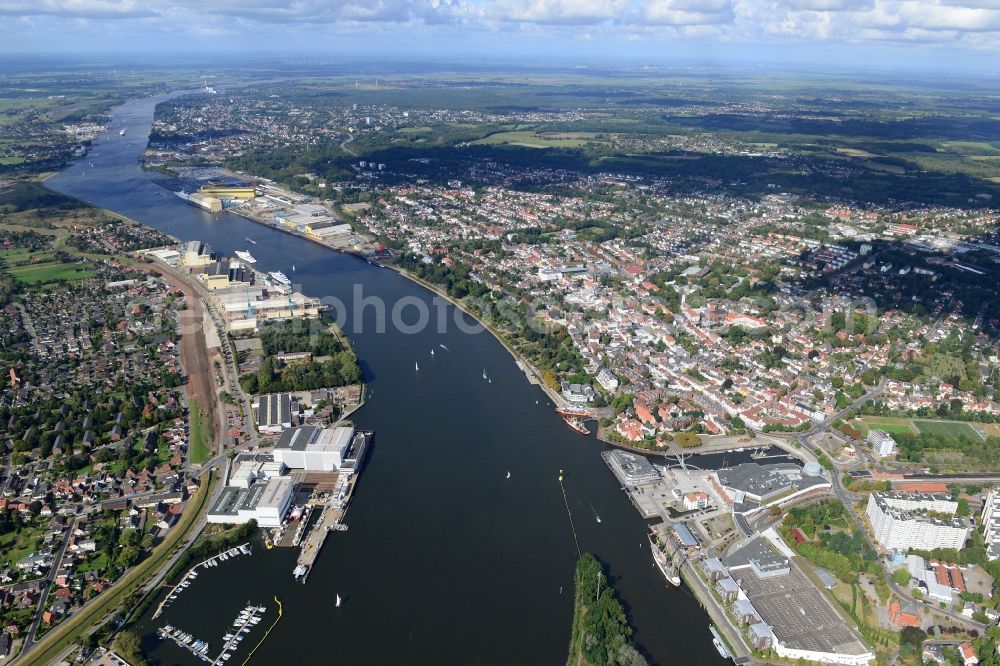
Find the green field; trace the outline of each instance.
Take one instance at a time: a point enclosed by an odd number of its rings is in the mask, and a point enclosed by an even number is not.
[[[472,142],[473,145],[512,145],[536,148],[548,148],[552,147],[565,148],[573,148],[585,145],[588,141],[578,138],[567,138],[557,135],[540,134],[529,131],[512,131],[493,134]]]
[[[890,417],[866,416],[859,420],[856,425],[866,431],[872,429],[879,429],[891,434],[917,434],[917,430],[913,425],[911,420],[906,418]]]
[[[210,458],[211,452],[206,443],[204,434],[205,428],[199,406],[193,401],[189,400],[190,424],[190,428],[188,452],[190,462],[196,464],[201,464]]]
[[[36,549],[36,541],[44,535],[46,530],[44,526],[36,525],[30,525],[19,532],[12,531],[0,536],[0,550],[3,554],[1,561],[11,565],[33,553]]]
[[[948,435],[975,440],[982,439],[978,432],[972,428],[969,424],[961,422],[916,420],[914,422],[920,432],[925,433]]]
[[[6,270],[17,282],[27,285],[35,285],[53,282],[82,280],[93,277],[93,269],[88,266],[82,266],[78,264],[66,264],[59,262],[46,262],[38,264],[33,264],[13,267]]]

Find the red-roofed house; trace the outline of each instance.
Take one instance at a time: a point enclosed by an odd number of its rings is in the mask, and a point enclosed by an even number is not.
[[[980,663],[971,645],[968,641],[963,641],[959,646],[959,652],[965,666],[974,666]]]

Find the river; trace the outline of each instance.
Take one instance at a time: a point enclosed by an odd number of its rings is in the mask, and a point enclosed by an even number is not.
[[[268,605],[267,616],[244,643],[254,644],[275,619],[273,596],[281,598],[285,615],[252,659],[255,664],[564,664],[569,642],[577,548],[566,503],[581,548],[602,558],[636,628],[635,640],[653,664],[723,664],[712,645],[707,616],[687,590],[669,588],[653,563],[646,537],[646,527],[599,456],[605,445],[571,431],[552,410],[544,392],[530,384],[505,349],[487,333],[465,333],[455,325],[407,335],[391,327],[377,333],[374,308],[367,308],[361,328],[348,315],[347,328],[363,366],[372,397],[353,417],[358,426],[376,430],[375,443],[346,518],[350,531],[331,535],[305,586],[292,581],[295,553],[290,549],[262,549],[204,572],[154,624],[147,615],[138,625],[150,657],[163,663],[196,663],[189,653],[153,635],[165,621],[209,641],[216,654],[222,634],[247,601]],[[390,305],[405,297],[430,304],[434,295],[393,272],[229,214],[213,216],[189,205],[156,184],[138,165],[156,104],[166,96],[128,102],[114,111],[111,131],[81,160],[47,181],[48,186],[184,239],[201,239],[224,253],[250,248],[264,270],[284,270],[303,292],[316,297],[335,296],[350,305],[355,284]],[[249,649],[243,646],[229,663],[242,664]],[[564,469],[566,504],[557,477]],[[335,610],[332,599],[339,593],[346,601]]]

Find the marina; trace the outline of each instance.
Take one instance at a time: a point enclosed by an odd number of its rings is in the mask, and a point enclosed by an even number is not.
[[[182,593],[187,590],[199,575],[198,569],[206,569],[218,566],[222,562],[244,555],[249,555],[253,552],[248,542],[219,553],[204,560],[193,566],[167,594],[153,615],[154,619],[160,616],[178,597]]]
[[[173,641],[177,646],[187,650],[199,660],[214,666],[228,662],[240,647],[244,639],[261,621],[266,611],[266,606],[249,604],[241,610],[231,624],[231,629],[222,636],[222,649],[214,659],[209,657],[210,645],[207,641],[196,638],[193,634],[185,632],[169,624],[164,625],[156,632],[160,639]]]

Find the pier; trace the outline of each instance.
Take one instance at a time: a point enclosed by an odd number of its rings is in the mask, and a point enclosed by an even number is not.
[[[198,575],[198,568],[217,567],[219,561],[224,561],[232,557],[251,554],[250,542],[247,542],[216,554],[194,565],[168,593],[151,618],[157,619],[170,604],[169,602],[175,600],[180,593],[187,589]]]
[[[286,536],[279,545],[302,546],[293,573],[295,579],[305,583],[325,543],[327,537],[331,531],[347,531],[347,526],[342,523],[347,511],[350,499],[357,484],[367,451],[371,444],[375,432],[368,430],[357,430],[351,447],[357,447],[356,462],[353,468],[343,469],[332,477],[327,473],[302,473],[298,483],[324,489],[325,500],[312,502],[306,506],[302,521],[289,542]],[[319,515],[313,522],[309,519],[319,510]]]

